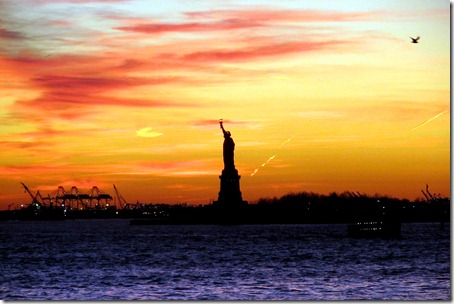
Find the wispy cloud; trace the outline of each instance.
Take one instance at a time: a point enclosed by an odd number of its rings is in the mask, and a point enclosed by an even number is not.
[[[364,21],[372,21],[385,18],[388,14],[384,11],[358,12],[345,12],[309,10],[287,10],[268,8],[243,9],[219,10],[188,12],[184,13],[189,22],[171,23],[159,22],[145,23],[141,20],[134,24],[134,19],[128,21],[133,24],[116,27],[117,30],[142,33],[151,34],[158,34],[170,32],[179,32],[183,33],[223,31],[233,31],[245,29],[255,30],[260,27],[274,26],[277,25],[282,26],[288,23],[341,22]]]
[[[0,40],[3,39],[24,39],[24,37],[20,32],[8,30],[0,27]]]
[[[243,61],[277,56],[281,56],[291,54],[317,51],[333,47],[334,46],[345,44],[345,42],[333,40],[332,41],[316,42],[312,42],[308,41],[304,42],[275,42],[267,44],[241,48],[232,50],[226,49],[212,49],[214,50],[196,52],[184,55],[181,58],[185,60],[208,62],[214,62]]]
[[[293,35],[287,37],[274,34],[273,28],[289,24],[300,26],[304,23],[313,22],[340,22],[356,20],[368,20],[377,18],[382,12],[371,12],[349,13],[300,10],[294,11],[269,8],[253,9],[242,9],[187,12],[182,13],[182,21],[170,23],[159,20],[145,22],[144,18],[125,15],[115,17],[106,10],[90,16],[99,22],[98,33],[87,36],[77,34],[77,41],[64,38],[66,31],[76,30],[76,19],[63,24],[57,19],[47,19],[42,21],[53,28],[46,37],[61,46],[61,52],[43,56],[34,51],[7,57],[6,61],[12,63],[18,71],[27,69],[31,86],[39,97],[17,100],[12,108],[17,114],[25,116],[31,112],[30,116],[48,114],[67,120],[76,120],[89,115],[96,114],[95,106],[138,107],[146,108],[163,107],[186,107],[191,105],[184,101],[151,97],[118,96],[116,92],[148,87],[178,85],[184,86],[205,85],[212,82],[233,81],[239,77],[251,77],[250,71],[242,71],[234,66],[222,67],[218,64],[227,63],[240,64],[244,62],[258,61],[281,56],[300,56],[305,53],[327,50],[336,50],[353,42],[334,36],[311,36],[310,30],[305,31],[301,39],[295,40]],[[154,42],[152,48],[137,38],[130,38],[127,33],[138,33],[146,40],[147,35],[180,33],[185,34],[200,33],[187,40],[164,39]],[[71,50],[73,42],[103,48],[102,52],[86,51],[81,55]],[[20,32],[0,30],[0,35],[10,39],[29,39]],[[238,31],[246,31],[246,35],[232,36],[229,39],[236,43],[227,45],[223,36]],[[57,2],[86,3],[103,1],[43,1],[38,4]],[[223,32],[220,37],[203,36],[214,32]],[[217,72],[220,77],[214,77]]]
[[[152,131],[152,129],[151,127],[147,127],[136,131],[136,135],[140,137],[147,137],[149,138],[158,137],[162,135],[163,135],[163,133]]]
[[[149,97],[119,96],[115,92],[121,90],[132,90],[136,88],[157,86],[189,82],[184,76],[166,75],[129,76],[124,73],[125,68],[115,71],[110,68],[119,62],[113,58],[99,58],[99,56],[80,56],[66,55],[45,57],[37,56],[23,56],[16,58],[3,59],[17,70],[27,69],[29,71],[28,88],[35,90],[37,97],[26,99],[18,99],[10,108],[19,115],[30,118],[35,116],[52,115],[67,120],[74,120],[95,113],[94,107],[99,106],[134,107],[146,108],[163,107],[186,107],[192,105],[185,101]],[[17,83],[17,87],[24,84]]]
[[[151,23],[117,27],[117,30],[150,34],[158,34],[172,32],[190,33],[197,32],[203,32],[222,31],[258,27],[262,25],[260,23],[252,22],[247,20],[235,19],[230,19],[228,20],[221,20],[217,22],[207,22],[203,23],[199,22],[181,23]]]

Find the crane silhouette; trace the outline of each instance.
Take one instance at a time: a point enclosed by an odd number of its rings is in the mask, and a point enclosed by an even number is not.
[[[411,43],[418,43],[418,40],[421,38],[419,36],[415,38],[409,37],[413,40],[412,41]]]

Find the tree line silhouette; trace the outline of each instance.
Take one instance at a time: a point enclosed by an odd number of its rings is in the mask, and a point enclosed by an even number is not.
[[[52,213],[42,216],[36,216],[28,213],[37,211],[32,208],[22,210],[0,211],[0,220],[17,219],[44,219],[102,218],[148,219],[157,223],[182,224],[217,224],[221,223],[232,224],[238,223],[257,224],[339,223],[353,223],[359,221],[382,219],[390,219],[402,222],[450,222],[450,199],[439,195],[431,195],[427,188],[427,196],[423,199],[418,199],[413,201],[380,195],[369,195],[347,191],[340,193],[333,192],[327,195],[310,192],[289,193],[280,197],[266,198],[261,198],[254,202],[242,205],[232,204],[218,205],[214,204],[202,205],[191,205],[186,203],[168,204],[146,204],[138,203],[134,205],[129,204],[125,208],[117,209],[112,207],[105,210],[68,210],[64,216],[59,217]]]
[[[227,206],[220,207],[212,204],[195,206],[183,203],[172,205],[149,205],[144,207],[159,210],[161,216],[150,216],[151,212],[145,212],[148,214],[137,214],[136,218],[155,218],[157,223],[164,219],[167,223],[182,224],[215,224],[220,223],[233,224],[237,223],[258,224],[347,223],[353,223],[359,221],[382,219],[383,220],[397,220],[401,222],[450,222],[450,203],[449,198],[436,198],[428,200],[415,200],[401,199],[380,195],[368,195],[346,191],[342,193],[331,193],[327,195],[309,192],[290,193],[278,198],[262,198],[250,204],[228,208]]]
[[[449,221],[450,209],[450,199],[440,197],[427,200],[422,200],[418,199],[413,201],[375,194],[374,196],[346,191],[342,193],[333,192],[327,195],[309,192],[290,193],[279,198],[262,198],[257,201],[257,206],[270,209],[276,217],[283,216],[291,218],[300,222],[315,223],[336,223],[353,222],[373,217],[385,213],[404,222]]]

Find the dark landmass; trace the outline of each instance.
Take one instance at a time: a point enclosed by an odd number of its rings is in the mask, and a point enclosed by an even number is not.
[[[300,224],[323,223],[352,223],[360,221],[382,218],[390,219],[401,222],[450,222],[450,198],[430,197],[426,200],[411,201],[383,196],[370,196],[347,192],[339,194],[333,193],[326,195],[305,192],[288,194],[278,198],[263,198],[254,203],[239,205],[230,204],[219,205],[213,204],[196,206],[187,204],[129,204],[122,208],[111,206],[106,208],[66,209],[59,207],[48,207],[34,203],[18,210],[0,211],[0,220],[60,220],[102,218],[132,219],[131,224],[267,224]]]

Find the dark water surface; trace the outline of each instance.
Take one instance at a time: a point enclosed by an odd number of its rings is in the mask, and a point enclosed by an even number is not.
[[[128,220],[69,220],[60,222],[0,222],[0,299],[11,300],[301,300],[450,300],[450,230],[448,225],[443,231],[437,224],[402,224],[402,239],[394,240],[368,239],[352,239],[346,237],[346,225],[301,225],[187,226],[130,226]]]

